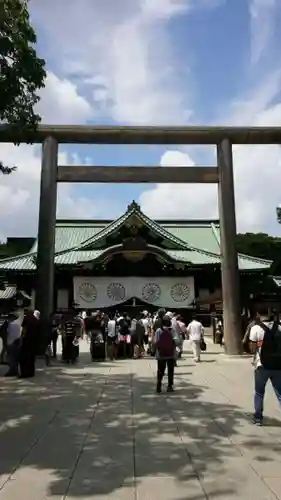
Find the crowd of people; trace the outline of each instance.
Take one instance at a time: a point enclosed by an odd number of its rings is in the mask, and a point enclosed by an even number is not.
[[[156,357],[158,365],[157,374],[157,393],[161,392],[162,386],[162,380],[167,367],[168,373],[168,392],[173,391],[174,369],[177,363],[177,359],[182,356],[184,340],[188,338],[191,344],[195,363],[200,363],[201,351],[206,349],[203,325],[194,317],[187,326],[181,316],[161,308],[154,317],[147,310],[131,317],[125,313],[121,314],[117,312],[110,315],[103,314],[100,310],[89,315],[85,310],[82,314],[83,329],[90,343],[91,357],[93,361],[107,359],[114,360],[118,357],[130,357],[139,359],[146,355]]]
[[[45,357],[46,364],[49,365],[51,358],[57,358],[57,343],[59,335],[61,335],[62,349],[62,359],[67,363],[75,363],[79,354],[79,339],[81,335],[82,324],[78,317],[72,312],[60,316],[54,315],[54,316],[45,339],[42,335],[42,326],[40,318],[40,311],[23,310],[16,311],[11,311],[1,326],[0,334],[2,341],[2,348],[1,357],[2,363],[5,359],[8,365],[8,370],[5,376],[10,377],[31,378],[35,376],[36,357],[40,355]]]
[[[162,381],[167,368],[168,374],[168,391],[173,392],[174,371],[178,359],[182,356],[184,339],[189,339],[195,364],[201,361],[201,352],[207,349],[204,339],[204,328],[195,315],[187,325],[181,316],[161,308],[154,316],[146,310],[139,314],[130,316],[125,313],[106,314],[100,311],[90,312],[84,311],[78,314],[74,309],[62,315],[54,315],[48,337],[45,341],[44,352],[46,363],[50,365],[51,357],[56,358],[58,337],[61,336],[63,363],[76,363],[79,357],[79,341],[85,336],[89,344],[90,357],[93,362],[109,359],[113,361],[118,358],[132,358],[139,359],[145,356],[154,356],[157,361],[157,381],[156,390],[159,394],[162,389]],[[278,318],[268,318],[262,314],[257,314],[248,324],[242,343],[246,352],[253,354],[253,358],[255,390],[253,422],[262,426],[265,388],[270,379],[281,408],[281,325]],[[3,346],[1,358],[6,354],[8,365],[7,377],[18,377],[27,378],[35,376],[35,363],[39,347],[42,343],[40,311],[25,311],[24,315],[18,312],[11,312],[0,329]],[[215,324],[215,335],[221,345],[223,344],[223,319],[219,317]]]
[[[146,355],[156,357],[158,364],[158,389],[166,367],[168,368],[169,390],[172,390],[172,383],[174,368],[178,360],[182,355],[184,339],[189,338],[195,362],[199,364],[201,351],[207,347],[204,341],[204,330],[202,324],[194,318],[187,326],[180,315],[161,309],[154,316],[146,310],[130,317],[126,312],[122,314],[118,312],[107,314],[100,311],[90,312],[84,311],[78,314],[74,309],[67,313],[53,316],[49,335],[45,343],[44,354],[47,366],[51,363],[51,359],[57,357],[57,345],[59,336],[61,337],[62,351],[62,362],[75,364],[79,357],[79,343],[81,338],[86,337],[92,361],[102,361],[108,358],[113,361],[118,358],[130,358],[139,359]],[[24,315],[14,312],[9,315],[2,331],[3,344],[6,352],[9,367],[6,376],[10,377],[19,376],[25,378],[35,376],[35,362],[40,342],[42,347],[40,316],[40,311],[26,311]]]
[[[7,318],[2,325],[1,330],[2,344],[3,344],[1,356],[3,360],[5,354],[6,354],[8,365],[7,377],[19,376],[22,378],[29,378],[35,376],[35,365],[38,341],[40,333],[40,312],[36,310],[34,312],[30,311],[26,311],[24,315],[17,311],[13,311],[9,313]]]

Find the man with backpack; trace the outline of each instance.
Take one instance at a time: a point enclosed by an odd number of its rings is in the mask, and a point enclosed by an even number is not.
[[[260,316],[256,321],[256,324],[252,326],[249,336],[250,344],[250,350],[254,355],[253,364],[255,368],[255,388],[254,405],[255,411],[253,417],[253,424],[263,425],[263,419],[264,399],[266,384],[270,380],[281,409],[281,326],[278,319],[271,321],[267,321],[265,317]]]
[[[162,325],[156,330],[154,338],[154,342],[156,354],[157,364],[157,383],[156,392],[159,394],[162,390],[162,382],[167,366],[168,374],[168,383],[167,392],[173,392],[174,374],[175,361],[177,357],[176,348],[178,342],[178,338],[172,327],[170,318],[165,315],[162,319]]]
[[[155,333],[157,329],[162,327],[162,323],[163,319],[166,314],[166,310],[164,308],[160,308],[162,309],[159,309],[153,321],[153,329]]]

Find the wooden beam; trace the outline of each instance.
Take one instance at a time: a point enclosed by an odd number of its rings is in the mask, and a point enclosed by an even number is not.
[[[172,145],[185,144],[219,144],[223,139],[227,138],[234,144],[281,144],[281,127],[227,127],[219,126],[207,127],[197,126],[193,127],[135,126],[114,126],[62,125],[39,125],[37,132],[25,139],[30,142],[39,143],[43,142],[46,137],[53,136],[59,143],[90,144],[160,144]],[[15,131],[6,125],[0,125],[0,142],[24,142],[23,137],[17,137]]]
[[[218,167],[152,167],[110,166],[106,167],[100,166],[58,166],[57,182],[93,183],[218,183]]]

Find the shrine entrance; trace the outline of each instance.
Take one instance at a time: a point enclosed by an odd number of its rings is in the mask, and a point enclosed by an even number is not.
[[[42,324],[47,334],[54,303],[54,264],[57,186],[57,182],[118,183],[217,183],[220,224],[221,270],[225,340],[225,349],[228,354],[239,354],[241,350],[241,322],[239,288],[239,271],[235,239],[236,235],[235,200],[234,196],[232,144],[281,144],[281,128],[277,127],[174,127],[80,126],[56,126],[40,125],[32,140],[36,143],[42,143],[42,161],[37,260],[37,281],[36,308],[41,311]],[[145,167],[140,166],[130,167],[96,166],[58,166],[58,144],[141,144],[160,145],[215,144],[217,148],[217,165],[210,167],[201,166],[191,167],[161,167],[157,166]],[[0,125],[0,142],[17,142],[18,138],[12,128],[6,125]]]
[[[152,313],[154,313],[159,309],[155,306],[147,304],[135,297],[132,297],[132,298],[123,303],[118,305],[119,306],[114,306],[106,308],[106,312],[109,313],[114,313],[117,311],[121,313],[126,313],[132,318],[139,315],[144,311],[147,310]]]

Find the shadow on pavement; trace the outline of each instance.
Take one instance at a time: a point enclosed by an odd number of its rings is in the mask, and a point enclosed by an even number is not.
[[[173,477],[179,487],[185,488],[189,495],[182,493],[182,499],[175,496],[175,500],[198,500],[206,498],[204,493],[198,495],[198,479],[203,485],[209,481],[214,482],[217,474],[223,477],[225,462],[241,458],[232,440],[248,422],[247,416],[234,405],[213,403],[207,387],[192,385],[189,378],[178,377],[176,394],[155,395],[155,382],[151,375],[150,365],[154,367],[154,361],[124,361],[89,364],[89,355],[82,352],[78,366],[65,367],[58,362],[56,366],[38,369],[36,378],[32,381],[10,380],[1,381],[0,400],[1,415],[0,430],[0,472],[3,478],[0,490],[13,472],[21,465],[34,470],[34,482],[38,471],[45,471],[49,497],[69,495],[69,497],[80,498],[99,495],[108,495],[117,490],[125,491],[133,486],[140,489],[140,498],[146,498],[142,492],[142,484],[152,481],[155,486],[159,480],[165,486],[165,479]],[[224,495],[231,500],[231,494],[236,494],[235,478],[223,489],[210,488],[207,498],[218,498]],[[258,455],[265,456],[268,443],[248,434],[245,438],[244,446],[255,447]],[[281,453],[281,444],[276,443],[276,453]]]

